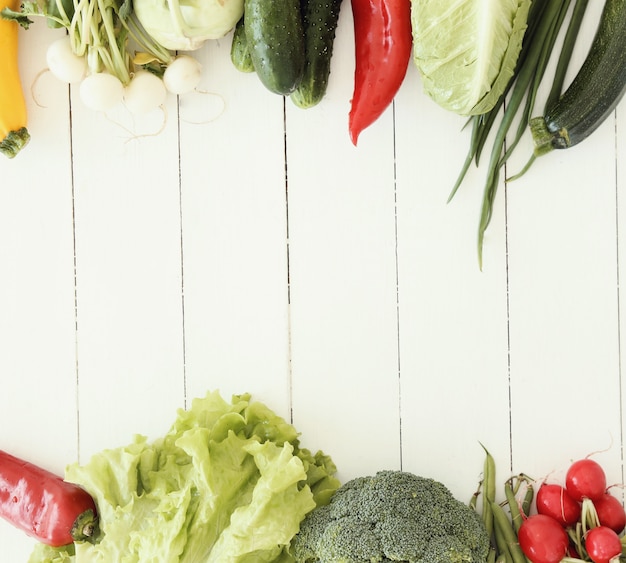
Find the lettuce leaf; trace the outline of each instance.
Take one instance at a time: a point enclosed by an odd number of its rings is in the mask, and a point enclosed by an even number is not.
[[[75,560],[75,553],[74,544],[60,547],[54,547],[39,543],[35,547],[29,559],[28,563],[73,563]]]
[[[525,32],[531,0],[412,0],[411,14],[414,44],[413,59],[419,70],[425,92],[442,107],[461,115],[477,115],[491,110],[505,90],[512,76],[520,53]]]
[[[299,436],[295,428],[260,402],[251,402],[249,395],[235,395],[230,403],[214,392],[193,401],[190,410],[179,410],[175,422],[166,435],[150,443],[146,437],[138,435],[126,446],[97,453],[85,465],[73,464],[66,468],[66,479],[82,486],[93,496],[99,511],[101,532],[95,543],[75,543],[75,562],[104,563],[213,563],[292,562],[287,549],[305,515],[319,504],[326,504],[339,485],[333,460],[321,452],[314,454],[300,447]],[[74,559],[44,559],[43,547],[37,546],[29,563],[68,563]]]

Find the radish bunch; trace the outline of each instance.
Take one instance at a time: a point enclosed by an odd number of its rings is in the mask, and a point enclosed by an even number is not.
[[[610,563],[618,561],[622,553],[621,535],[626,527],[626,513],[621,502],[608,491],[605,472],[597,462],[587,458],[576,461],[568,468],[564,484],[544,483],[538,488],[535,505],[538,512],[525,518],[518,531],[519,544],[526,557],[533,563],[558,563],[562,561],[590,561],[594,563]]]
[[[133,115],[145,114],[163,105],[169,93],[178,95],[187,93],[195,89],[201,79],[201,65],[194,57],[184,54],[168,58],[155,65],[153,59],[146,67],[133,63],[121,73],[105,69],[95,71],[89,67],[89,56],[85,54],[78,54],[71,42],[71,36],[64,36],[53,42],[48,48],[46,57],[49,71],[57,78],[65,83],[78,85],[80,98],[87,107],[96,111],[107,111],[122,102]]]
[[[45,18],[49,26],[66,29],[67,33],[49,46],[46,56],[48,68],[53,75],[65,83],[78,85],[81,100],[88,108],[98,111],[106,111],[123,102],[132,114],[144,114],[163,106],[168,93],[178,95],[193,91],[201,79],[201,65],[194,57],[184,54],[176,56],[173,52],[160,44],[146,32],[133,11],[133,1],[127,0],[112,3],[102,0],[68,1],[57,0],[49,3],[23,2],[19,13],[14,14],[14,19],[27,28],[31,22],[28,16],[40,16]]]
[[[626,559],[626,539],[623,535],[626,528],[626,512],[621,501],[610,492],[604,470],[597,462],[587,458],[572,463],[568,469],[563,483],[542,482],[536,490],[537,483],[524,473],[512,476],[504,484],[504,502],[497,498],[495,460],[485,448],[486,455],[481,482],[470,503],[476,511],[480,512],[487,531],[491,538],[491,550],[488,561],[501,563],[616,563]]]

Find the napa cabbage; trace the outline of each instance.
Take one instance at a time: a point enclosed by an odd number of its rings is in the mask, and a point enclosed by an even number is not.
[[[200,48],[207,40],[221,38],[231,31],[243,14],[243,6],[244,0],[134,0],[133,6],[137,18],[150,36],[165,48],[173,50],[191,51]]]
[[[526,29],[531,0],[412,0],[411,13],[414,45],[413,58],[419,70],[424,90],[433,100],[446,109],[462,115],[478,115],[491,110],[504,91],[513,75]]]

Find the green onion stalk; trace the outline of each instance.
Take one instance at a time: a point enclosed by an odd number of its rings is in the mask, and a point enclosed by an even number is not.
[[[466,124],[472,127],[469,149],[459,175],[449,197],[450,201],[462,183],[472,162],[478,166],[481,156],[493,127],[497,126],[491,147],[478,230],[478,255],[479,265],[482,270],[482,256],[485,233],[492,218],[494,202],[500,179],[500,170],[504,168],[527,128],[536,103],[537,93],[544,79],[547,67],[557,43],[557,39],[570,10],[571,0],[547,0],[532,3],[528,18],[528,25],[515,71],[505,91],[496,104],[489,112],[471,117]],[[550,91],[547,102],[561,95],[565,76],[587,4],[589,0],[575,0],[564,39],[559,48],[559,56]],[[532,156],[520,173],[506,179],[510,181],[521,176],[531,165],[536,157]],[[511,139],[508,135],[517,121],[517,126]]]

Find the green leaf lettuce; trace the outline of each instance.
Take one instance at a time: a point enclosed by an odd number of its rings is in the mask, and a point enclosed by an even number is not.
[[[249,395],[234,396],[229,404],[215,391],[193,401],[190,410],[179,410],[176,420],[167,434],[151,443],[143,436],[137,436],[127,446],[96,453],[86,465],[72,464],[66,470],[66,480],[82,485],[94,498],[99,512],[101,533],[94,543],[75,543],[76,562],[107,563],[241,563],[291,561],[287,548],[305,515],[319,504],[326,504],[340,484],[334,476],[336,468],[328,456],[300,448],[298,432],[293,427],[260,402],[251,402]],[[30,563],[58,563],[55,559],[31,559]],[[43,548],[38,546],[32,557],[39,551],[44,555]]]

